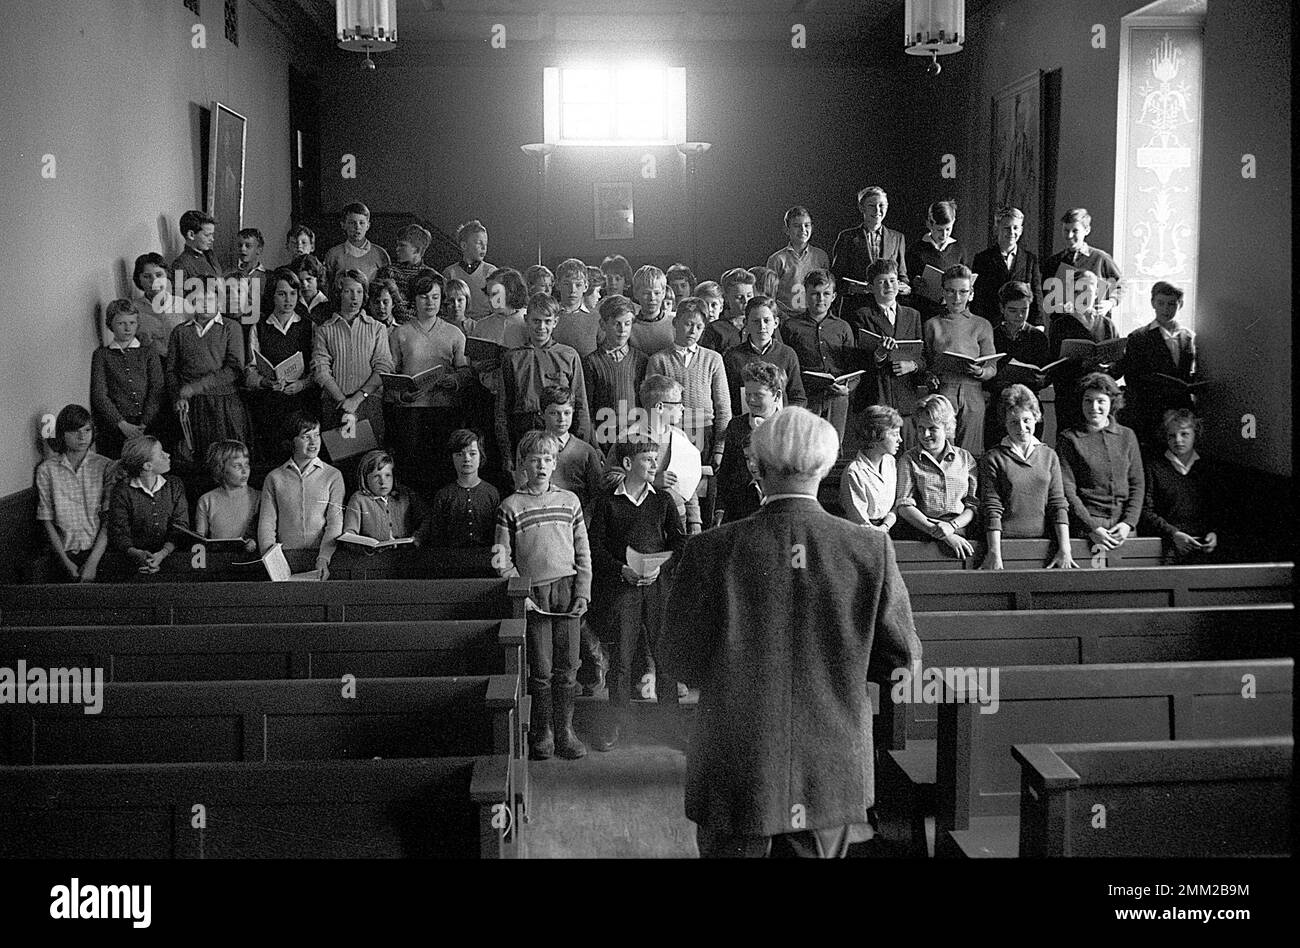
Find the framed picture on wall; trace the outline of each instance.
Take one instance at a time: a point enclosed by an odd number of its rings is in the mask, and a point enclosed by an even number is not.
[[[596,240],[610,240],[633,239],[634,233],[633,187],[631,183],[595,183],[594,188],[594,235]]]
[[[238,231],[242,228],[242,219],[247,121],[245,117],[219,102],[214,102],[211,112],[211,121],[206,199],[207,212],[218,220],[217,237],[213,251],[222,266],[232,266],[237,254]]]
[[[1024,214],[1024,230],[1020,244],[1036,252],[1045,243],[1050,248],[1050,236],[1044,241],[1043,160],[1043,72],[1035,71],[1002,88],[991,98],[991,170],[989,219],[991,228],[996,226],[994,219],[998,207],[1017,206]]]

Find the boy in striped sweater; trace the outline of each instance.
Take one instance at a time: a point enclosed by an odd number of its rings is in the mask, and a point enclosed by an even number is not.
[[[646,375],[647,356],[629,343],[634,316],[633,302],[619,294],[602,300],[599,307],[602,341],[597,350],[582,359],[587,400],[593,423],[592,443],[602,450],[617,442],[632,420],[637,407],[637,393]]]
[[[523,435],[517,448],[516,465],[525,477],[524,486],[503,501],[497,514],[492,564],[501,577],[526,576],[531,584],[530,597],[536,607],[527,614],[527,647],[529,671],[529,692],[533,699],[530,757],[546,760],[554,755],[566,759],[579,759],[587,753],[572,727],[578,661],[580,617],[587,611],[591,595],[592,571],[589,541],[581,504],[573,493],[553,487],[551,481],[560,447],[556,437],[535,429]]]

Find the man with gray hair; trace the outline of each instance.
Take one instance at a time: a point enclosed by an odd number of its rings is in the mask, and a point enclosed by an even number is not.
[[[867,812],[874,800],[872,716],[866,681],[888,682],[894,668],[918,665],[921,653],[907,594],[888,538],[823,511],[816,490],[838,456],[837,435],[830,423],[797,406],[782,410],[755,430],[752,443],[765,500],[752,517],[689,538],[665,607],[659,661],[675,678],[700,687],[699,722],[688,752],[685,814],[697,824],[697,842],[702,857],[843,856],[851,843],[871,838]]]

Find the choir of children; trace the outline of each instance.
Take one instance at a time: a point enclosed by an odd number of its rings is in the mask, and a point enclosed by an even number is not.
[[[1162,281],[1151,292],[1155,321],[1130,335],[1124,355],[1109,362],[1077,355],[1049,375],[1045,368],[1070,338],[1102,342],[1117,336],[1101,300],[1116,294],[1114,261],[1085,244],[1089,220],[1082,209],[1065,217],[1068,250],[1049,261],[1079,292],[1055,298],[1048,333],[1032,325],[1045,286],[1033,255],[1017,246],[1024,215],[1014,207],[998,211],[998,244],[974,258],[980,286],[951,234],[955,205],[931,204],[925,237],[906,254],[903,236],[882,227],[888,199],[875,187],[859,195],[865,225],[841,233],[833,259],[810,243],[813,218],[799,205],[784,214],[788,243],[761,267],[734,268],[701,283],[686,265],[632,267],[622,255],[518,271],[486,263],[487,228],[472,219],[456,233],[463,258],[440,274],[423,262],[432,234],[416,224],[399,232],[393,258],[367,239],[370,211],[358,202],[343,209],[344,241],[317,260],[313,232],[298,226],[287,235],[290,263],[269,273],[260,266],[261,233],[242,230],[235,278],[248,288],[232,302],[173,280],[157,253],[138,257],[132,279],[142,298],[110,302],[103,320],[112,337],[92,358],[91,412],[70,405],[57,416],[54,453],[37,469],[38,512],[50,545],[48,577],[85,582],[104,574],[138,579],[159,571],[190,517],[184,487],[159,436],[195,466],[204,458],[213,487],[198,499],[193,522],[200,537],[238,540],[263,553],[279,543],[293,562],[326,576],[340,535],[482,552],[502,576],[524,575],[533,586],[528,622],[533,757],[580,757],[587,752],[571,726],[580,663],[604,666],[596,637],[608,647],[610,711],[594,744],[607,751],[624,731],[639,646],[653,659],[666,584],[687,536],[701,530],[702,475],[717,474],[711,525],[745,519],[764,503],[749,445],[754,431],[785,405],[805,403],[833,424],[848,460],[839,481],[842,515],[865,528],[936,540],[956,556],[971,556],[975,537],[986,540],[985,569],[1000,569],[1004,538],[1054,538],[1052,567],[1071,568],[1070,533],[1111,549],[1139,529],[1164,537],[1177,561],[1203,561],[1219,548],[1221,475],[1194,451],[1200,421],[1191,413],[1195,339],[1177,320],[1183,292]],[[183,278],[217,277],[213,218],[192,210],[180,218],[186,248],[171,266]],[[339,470],[321,458],[324,433],[351,438],[366,420],[377,443],[361,454],[350,498]],[[1055,382],[1061,454],[1039,441],[1043,412],[1035,395]],[[1114,422],[1121,393],[1104,364],[1128,381],[1130,429]],[[897,298],[909,286],[940,285],[942,299],[913,295],[926,317]],[[1138,441],[1169,449],[1144,463]],[[669,705],[678,693],[676,682],[658,682]],[[837,295],[837,274],[852,288]]]

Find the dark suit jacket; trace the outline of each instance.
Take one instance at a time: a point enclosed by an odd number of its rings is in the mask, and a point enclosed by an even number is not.
[[[1189,391],[1156,376],[1158,372],[1188,382],[1192,382],[1195,365],[1195,347],[1185,338],[1181,341],[1180,355],[1176,363],[1165,343],[1159,328],[1147,326],[1133,331],[1128,337],[1125,354],[1114,369],[1114,376],[1125,380],[1125,406],[1123,410],[1123,423],[1134,429],[1144,443],[1163,443],[1159,428],[1163,412],[1170,409],[1193,407],[1193,400]]]
[[[916,388],[926,367],[923,347],[908,347],[906,351],[914,352],[918,368],[914,373],[902,376],[893,376],[891,361],[878,364],[873,360],[879,341],[869,337],[865,338],[857,331],[862,328],[881,335],[891,335],[898,339],[909,340],[922,338],[922,319],[918,310],[900,304],[896,304],[896,323],[892,329],[872,295],[856,299],[860,306],[844,316],[854,331],[859,350],[863,355],[861,363],[854,368],[867,368],[867,374],[852,394],[851,409],[854,413],[872,404],[892,406],[904,416],[912,414],[916,400]]]
[[[866,283],[868,266],[877,258],[872,254],[864,226],[860,225],[842,231],[838,234],[831,253],[831,272],[839,279],[846,276]],[[898,277],[901,284],[910,286],[906,268],[906,248],[903,233],[884,227],[881,257],[896,260],[898,267]],[[837,286],[838,293],[842,297],[861,290],[846,286]]]
[[[882,700],[889,700],[891,672],[921,658],[908,596],[887,536],[828,514],[813,497],[774,500],[750,517],[689,538],[666,604],[658,661],[667,674],[700,688],[699,723],[687,757],[686,816],[725,833],[769,836],[792,832],[792,807],[802,805],[809,831],[865,822],[874,798],[872,715],[866,684],[869,675],[882,683]]]
[[[1019,245],[1012,266],[1008,269],[998,247],[995,245],[976,254],[971,266],[972,271],[979,276],[970,308],[972,312],[983,317],[996,326],[1002,322],[998,294],[1002,286],[1009,281],[1025,282],[1030,286],[1034,297],[1030,310],[1029,320],[1032,325],[1044,325],[1041,312],[1042,292],[1042,276],[1036,255]]]

